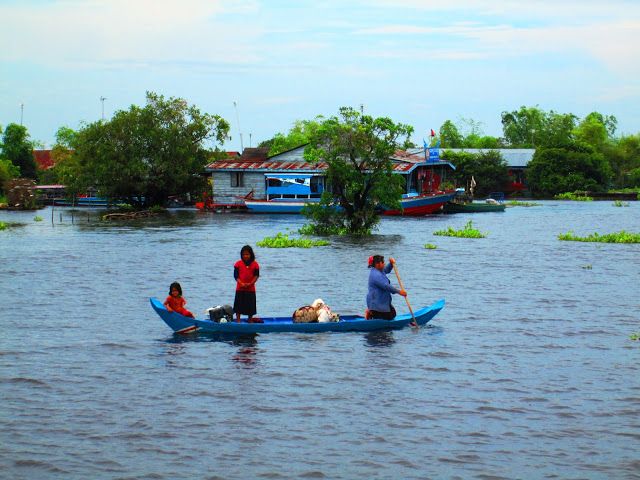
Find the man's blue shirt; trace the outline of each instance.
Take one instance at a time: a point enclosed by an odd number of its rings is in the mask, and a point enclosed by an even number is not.
[[[393,265],[389,263],[384,267],[383,271],[380,271],[375,268],[371,268],[368,283],[367,306],[368,310],[373,310],[381,312],[389,312],[391,309],[391,293],[400,293],[400,290],[392,286],[386,275],[393,269]]]

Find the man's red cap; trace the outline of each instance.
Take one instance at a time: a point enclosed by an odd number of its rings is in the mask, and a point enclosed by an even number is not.
[[[373,266],[373,256],[370,256],[368,259],[368,265],[369,267]]]

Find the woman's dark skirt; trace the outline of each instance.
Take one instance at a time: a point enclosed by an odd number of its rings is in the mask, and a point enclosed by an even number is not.
[[[256,292],[236,291],[233,309],[234,309],[234,313],[244,314],[245,315],[252,316],[257,313],[256,302]]]

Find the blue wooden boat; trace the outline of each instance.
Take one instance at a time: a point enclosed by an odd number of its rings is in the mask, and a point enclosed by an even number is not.
[[[412,322],[411,314],[400,314],[392,321],[375,319],[367,320],[361,316],[352,315],[341,317],[340,322],[318,323],[293,323],[292,317],[260,317],[264,323],[248,323],[244,321],[240,323],[233,322],[221,323],[214,322],[208,319],[195,319],[186,317],[174,312],[169,312],[158,298],[150,298],[151,306],[160,317],[174,332],[183,334],[199,332],[214,333],[243,334],[251,334],[277,332],[289,332],[308,333],[357,331],[366,332],[380,330],[400,329],[408,326]],[[416,311],[414,313],[418,325],[424,325],[432,319],[445,306],[445,300],[441,299],[429,306]]]

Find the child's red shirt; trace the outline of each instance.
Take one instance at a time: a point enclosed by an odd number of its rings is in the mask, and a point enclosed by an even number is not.
[[[252,281],[254,277],[259,277],[259,264],[254,260],[248,266],[242,260],[238,260],[234,265],[234,277],[241,282],[248,283]],[[256,292],[255,283],[253,285],[240,287],[237,283],[236,285],[236,291]]]

